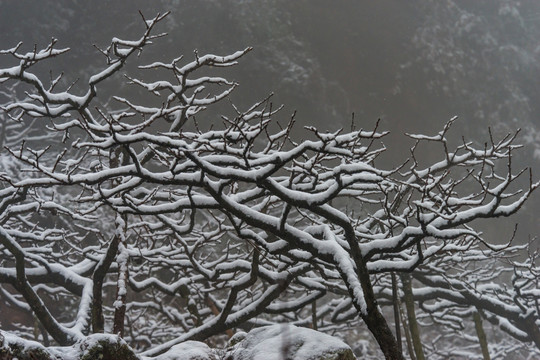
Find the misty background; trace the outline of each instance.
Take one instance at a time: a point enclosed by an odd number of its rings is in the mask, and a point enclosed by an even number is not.
[[[201,54],[226,55],[249,46],[255,48],[233,69],[219,69],[219,74],[241,83],[230,100],[240,108],[245,108],[273,93],[273,104],[286,106],[276,120],[286,122],[296,110],[295,136],[306,136],[302,126],[316,126],[320,131],[350,128],[354,112],[355,127],[372,128],[380,118],[380,129],[392,131],[384,141],[389,153],[382,157],[380,166],[388,168],[407,160],[412,142],[402,134],[420,132],[430,135],[438,132],[452,116],[460,117],[450,134],[455,145],[463,138],[481,143],[489,140],[489,127],[497,139],[521,127],[520,141],[526,147],[514,156],[514,169],[532,165],[534,179],[540,178],[540,3],[536,0],[511,1],[507,0],[410,0],[347,1],[305,0],[176,0],[171,1],[115,0],[72,1],[0,0],[0,48],[7,50],[23,40],[23,50],[45,47],[52,37],[59,39],[57,48],[70,47],[70,52],[38,68],[46,77],[50,69],[56,75],[63,71],[65,86],[75,81],[74,92],[82,92],[89,77],[105,67],[104,58],[93,45],[105,48],[113,37],[136,40],[145,29],[138,10],[148,18],[167,11],[172,12],[157,30],[169,34],[145,50],[137,61],[128,64],[125,71],[133,73],[137,66],[156,60],[168,61],[183,54],[187,62],[194,58],[194,48]],[[479,225],[485,230],[487,241],[504,242],[511,237],[515,222],[521,223],[516,241],[523,242],[540,234],[540,198],[536,193],[518,215],[511,218]],[[109,106],[109,96],[120,91],[132,97],[143,96],[143,92],[127,86],[125,77],[118,76],[101,88],[99,95],[104,106]],[[10,66],[14,61],[5,55],[0,57],[0,66]],[[218,120],[214,113],[200,119],[210,123]],[[426,159],[438,159],[442,154],[426,152]]]

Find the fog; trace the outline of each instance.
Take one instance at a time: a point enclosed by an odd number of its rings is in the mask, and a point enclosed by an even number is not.
[[[240,107],[246,107],[274,92],[273,103],[286,105],[277,120],[286,121],[296,109],[296,135],[302,136],[302,126],[311,125],[327,131],[349,126],[353,115],[357,127],[372,127],[379,118],[381,128],[393,132],[385,141],[389,155],[382,159],[385,165],[392,166],[406,159],[411,142],[402,135],[406,132],[437,133],[454,114],[460,117],[451,133],[457,143],[462,137],[479,142],[488,140],[488,127],[497,137],[522,128],[521,142],[526,146],[515,158],[518,165],[540,169],[540,90],[538,81],[540,74],[540,2],[534,0],[516,1],[495,0],[491,1],[401,1],[397,0],[361,1],[289,0],[113,1],[18,1],[2,0],[0,4],[0,48],[8,49],[23,41],[23,48],[29,51],[35,46],[45,46],[52,37],[59,39],[58,46],[72,48],[69,53],[50,62],[41,71],[65,72],[66,83],[78,80],[74,89],[105,65],[104,60],[93,45],[105,47],[112,37],[137,38],[144,28],[139,9],[147,18],[166,11],[172,12],[158,31],[168,32],[167,37],[158,40],[141,55],[140,63],[157,59],[168,60],[183,54],[188,59],[193,58],[193,50],[224,55],[249,46],[255,49],[234,69],[225,73],[240,83],[231,100]],[[516,222],[520,222],[520,242],[540,233],[538,225],[540,207],[537,195],[532,199],[519,216],[486,228],[487,236],[501,236],[500,242],[508,239]],[[0,55],[0,65],[10,64],[11,59]],[[126,71],[132,71],[137,64],[130,64]],[[108,102],[106,95],[100,101]]]

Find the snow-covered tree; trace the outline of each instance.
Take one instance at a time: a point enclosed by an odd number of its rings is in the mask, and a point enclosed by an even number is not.
[[[167,14],[144,20],[143,36],[133,41],[114,38],[108,47],[100,50],[107,63],[103,70],[90,77],[83,93],[63,84],[61,75],[46,83],[38,67],[69,50],[57,48],[55,39],[45,48],[24,53],[22,43],[0,53],[14,59],[13,66],[0,69],[0,84],[17,83],[25,97],[12,97],[4,106],[2,130],[27,121],[36,122],[44,137],[27,141],[16,132],[4,133],[11,166],[1,170],[0,213],[0,296],[3,301],[33,313],[46,333],[62,346],[74,343],[90,333],[109,332],[123,337],[152,357],[183,341],[206,339],[249,324],[283,321],[323,329],[352,316],[364,322],[388,360],[404,358],[378,301],[387,297],[391,274],[412,274],[425,288],[413,287],[412,293],[425,311],[450,324],[456,311],[473,309],[521,341],[533,341],[539,347],[538,274],[534,261],[507,264],[514,273],[512,290],[493,283],[488,273],[474,272],[467,264],[471,261],[487,262],[509,248],[494,246],[470,225],[477,219],[503,217],[516,213],[539,185],[531,177],[524,183],[512,165],[515,134],[478,146],[466,141],[452,149],[446,137],[454,118],[435,136],[409,135],[415,143],[409,159],[390,170],[379,169],[374,162],[385,149],[379,142],[387,133],[376,128],[322,133],[315,128],[306,128],[303,140],[291,136],[294,117],[283,128],[271,120],[280,108],[274,108],[269,97],[244,110],[232,106],[232,114],[218,117],[206,110],[226,100],[237,84],[214,74],[214,68],[233,66],[250,48],[225,56],[195,54],[192,62],[179,57],[167,62],[154,61],[126,74],[127,82],[142,91],[131,97],[120,87],[112,99],[101,99],[99,88],[104,81],[118,81],[116,74],[161,35],[152,30]],[[425,166],[422,151],[440,151],[440,160]]]

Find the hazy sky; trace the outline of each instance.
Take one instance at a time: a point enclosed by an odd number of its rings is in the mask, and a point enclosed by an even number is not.
[[[238,81],[241,85],[232,98],[234,102],[245,107],[273,92],[275,104],[286,104],[281,118],[283,122],[297,109],[298,132],[305,125],[314,125],[324,130],[349,126],[353,111],[358,127],[371,127],[379,117],[382,128],[393,132],[385,142],[392,154],[406,156],[410,142],[403,142],[403,132],[436,132],[454,115],[460,116],[453,137],[459,142],[462,135],[481,141],[486,139],[488,125],[498,136],[521,127],[526,135],[527,148],[517,161],[540,168],[540,134],[539,68],[540,44],[540,2],[532,0],[524,1],[408,1],[390,0],[368,1],[281,0],[121,1],[18,1],[0,0],[0,48],[9,48],[23,40],[25,49],[31,50],[34,45],[45,46],[52,36],[59,39],[58,47],[72,47],[72,52],[46,64],[56,73],[66,71],[66,81],[78,81],[82,86],[87,78],[104,66],[103,58],[92,45],[106,46],[111,37],[135,38],[144,30],[139,10],[147,17],[170,10],[171,14],[158,30],[170,34],[144,51],[139,61],[168,60],[183,54],[191,60],[194,51],[227,54],[252,45],[254,49],[235,70],[225,71],[226,75]],[[535,232],[536,218],[529,213],[529,232]],[[0,65],[12,64],[12,59],[0,55]]]

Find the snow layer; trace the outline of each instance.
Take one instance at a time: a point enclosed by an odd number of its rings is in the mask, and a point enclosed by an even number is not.
[[[161,355],[150,359],[157,360],[187,360],[185,359],[194,360],[211,360],[216,359],[214,352],[209,346],[204,343],[196,341],[187,341],[174,346],[170,350],[165,353]]]
[[[234,360],[255,360],[259,359],[272,360],[281,360],[285,359],[298,360],[335,359],[340,354],[350,352],[350,359],[354,359],[350,347],[340,340],[329,335],[321,333],[311,329],[285,324],[277,324],[259,328],[252,330],[246,335],[245,339],[239,342],[229,353]],[[346,355],[343,359],[347,359]]]
[[[188,341],[172,346],[167,352],[155,357],[138,356],[143,360],[215,360],[223,358],[234,360],[329,360],[341,359],[346,360],[354,360],[355,358],[350,347],[340,340],[332,336],[309,329],[286,324],[277,324],[254,329],[247,333],[239,332],[230,341],[231,346],[225,350],[213,349],[204,343],[196,341]],[[93,334],[71,346],[61,347],[45,347],[39,343],[21,338],[15,335],[0,331],[0,348],[16,345],[25,350],[38,349],[52,357],[63,360],[78,360],[89,354],[92,349],[99,347],[101,342],[119,345],[127,345],[123,340],[114,335],[102,334]]]

